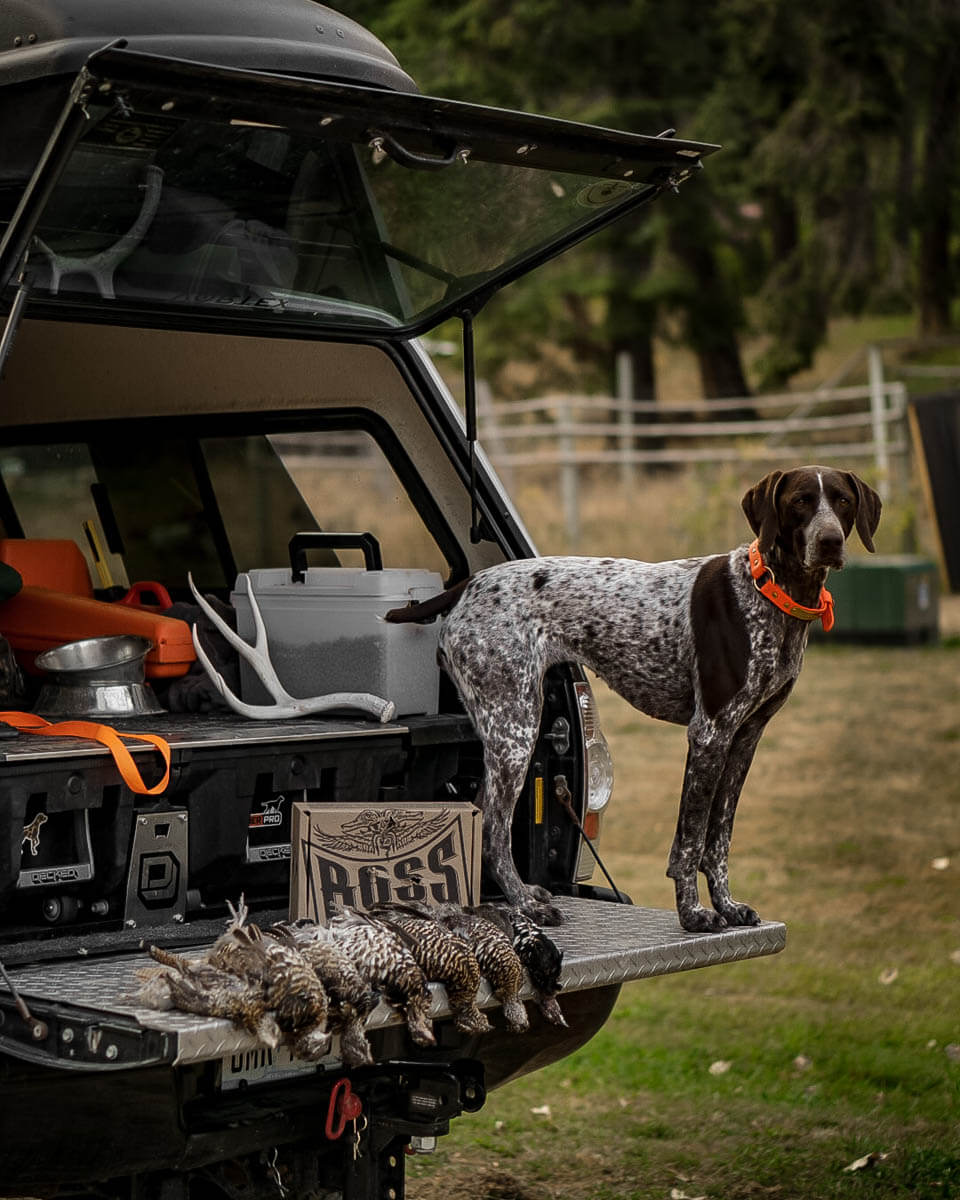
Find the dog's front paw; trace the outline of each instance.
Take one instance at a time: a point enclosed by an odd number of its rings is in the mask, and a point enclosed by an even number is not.
[[[728,927],[727,921],[721,914],[699,905],[692,907],[677,910],[681,926],[685,931],[693,933],[713,933],[722,931]]]
[[[753,908],[746,904],[736,902],[731,899],[727,904],[719,907],[720,913],[729,926],[741,927],[758,925],[762,922],[759,915]]]

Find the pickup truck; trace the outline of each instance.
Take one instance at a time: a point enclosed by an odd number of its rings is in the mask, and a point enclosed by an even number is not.
[[[405,1150],[428,1151],[459,1114],[479,1109],[487,1091],[571,1053],[601,1028],[626,980],[778,952],[786,934],[777,922],[705,936],[683,933],[673,912],[645,909],[590,880],[612,770],[587,678],[574,662],[550,671],[541,734],[512,834],[521,876],[552,891],[566,921],[548,932],[563,952],[561,1028],[528,1003],[530,1030],[510,1033],[486,981],[478,994],[494,1029],[471,1035],[455,1029],[443,985],[430,983],[436,1047],[415,1046],[397,1012],[382,1001],[366,1021],[373,1063],[348,1069],[335,1053],[312,1063],[266,1047],[230,1020],[135,1003],[137,982],[152,945],[191,956],[211,947],[241,896],[259,927],[295,916],[293,811],[380,813],[470,804],[484,767],[478,741],[448,680],[422,659],[434,695],[376,715],[346,710],[290,716],[268,696],[255,719],[222,704],[196,660],[189,628],[200,620],[188,579],[230,619],[255,571],[286,567],[291,539],[317,533],[322,576],[357,574],[353,549],[377,543],[382,557],[367,574],[418,573],[444,587],[501,560],[535,555],[534,544],[477,441],[472,319],[495,291],[599,229],[680,188],[716,146],[618,131],[424,96],[382,43],[352,21],[310,0],[93,0],[7,0],[0,10],[0,558],[23,587],[0,602],[3,709],[72,718],[81,689],[37,667],[39,651],[96,636],[135,635],[146,619],[186,637],[154,636],[146,660],[147,709],[114,711],[96,686],[95,719],[127,735],[157,735],[170,750],[169,775],[162,777],[154,743],[122,739],[144,783],[136,789],[104,741],[8,720],[0,734],[0,1195],[121,1198],[402,1197]],[[463,330],[465,401],[458,407],[418,339],[453,318]],[[377,616],[352,646],[338,691],[376,691],[384,627]],[[333,589],[312,620],[322,645],[358,603]],[[375,896],[398,894],[382,850],[367,852]],[[454,898],[423,864],[418,880],[440,900]]]

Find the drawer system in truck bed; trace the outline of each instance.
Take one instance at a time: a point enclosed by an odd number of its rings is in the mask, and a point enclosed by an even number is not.
[[[288,901],[292,807],[297,802],[376,805],[432,803],[438,796],[464,800],[478,773],[476,743],[469,723],[463,716],[421,717],[386,724],[349,718],[251,721],[235,715],[162,715],[114,722],[119,732],[160,734],[171,747],[170,781],[163,798],[138,797],[121,785],[108,749],[89,739],[26,733],[0,743],[0,800],[9,819],[0,830],[0,895],[9,902],[0,955],[7,964],[62,953],[72,935],[112,934],[111,951],[136,948],[144,929],[168,926],[168,933],[223,914],[225,902],[245,893],[253,909],[285,907]],[[146,778],[159,762],[155,749],[145,742],[129,742],[129,750]],[[56,932],[58,948],[46,941]]]

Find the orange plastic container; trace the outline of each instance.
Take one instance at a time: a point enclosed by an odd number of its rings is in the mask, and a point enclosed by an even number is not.
[[[25,585],[18,594],[0,604],[0,631],[9,641],[21,666],[32,675],[40,673],[34,665],[35,656],[45,650],[74,641],[92,637],[121,634],[140,635],[152,641],[155,647],[145,658],[145,672],[148,679],[177,677],[185,674],[196,658],[189,624],[145,609],[99,601],[86,596],[70,594],[43,587]]]
[[[73,540],[65,539],[0,538],[0,560],[17,570],[26,584],[40,585],[58,591],[92,598],[94,594],[86,561],[79,547]]]

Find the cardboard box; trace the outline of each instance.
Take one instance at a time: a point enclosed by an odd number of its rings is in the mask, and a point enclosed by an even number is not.
[[[293,805],[292,822],[290,919],[306,918],[322,924],[343,907],[365,910],[375,903],[413,900],[433,904],[449,902],[468,906],[479,902],[482,825],[479,810],[469,803],[455,802],[415,806],[393,803],[379,805],[306,803],[298,802]]]

